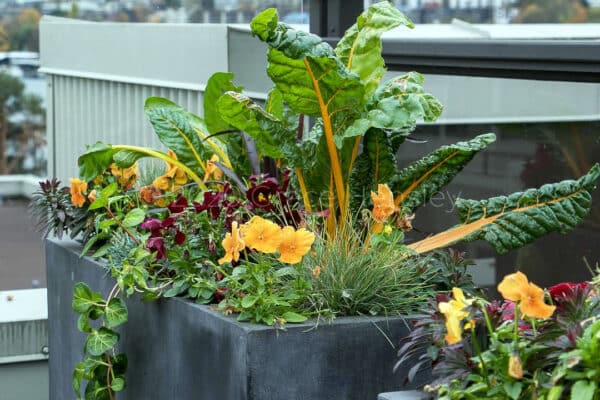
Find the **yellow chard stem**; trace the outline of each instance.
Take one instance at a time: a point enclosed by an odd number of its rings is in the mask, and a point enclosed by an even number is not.
[[[302,196],[305,208],[306,211],[311,212],[312,212],[312,207],[311,207],[309,195],[306,187],[302,172],[300,168],[296,168],[295,170]]]
[[[170,157],[166,154],[150,149],[141,147],[126,145],[114,145],[113,148],[120,150],[127,150],[146,154],[149,156],[157,158],[162,160],[170,164],[177,166],[181,170],[187,174],[193,181],[197,183],[199,187],[203,190],[208,190],[202,179],[187,166],[178,160]]]
[[[346,215],[345,208],[345,188],[341,166],[336,148],[331,120],[328,110],[328,106],[324,102],[318,81],[315,77],[313,72],[306,58],[305,57],[304,62],[313,85],[318,102],[323,123],[323,127],[326,139],[333,175],[333,179],[337,195],[338,203],[342,215]]]

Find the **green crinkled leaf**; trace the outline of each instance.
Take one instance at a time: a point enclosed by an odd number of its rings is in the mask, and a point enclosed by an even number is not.
[[[273,158],[280,158],[284,157],[283,148],[284,144],[293,144],[295,140],[295,133],[286,131],[285,127],[282,122],[272,115],[267,112],[245,95],[233,92],[227,92],[217,101],[217,107],[224,121],[238,129],[244,131],[254,140],[259,151],[264,155]]]
[[[352,125],[348,127],[344,134],[344,138],[362,135],[370,126],[402,133],[406,135],[413,131],[418,121],[433,122],[440,116],[443,109],[442,104],[432,95],[425,92],[422,86],[424,82],[424,77],[416,72],[412,72],[392,79],[377,90],[367,107],[367,112],[365,116],[354,121]]]
[[[232,91],[240,93],[243,89],[243,87],[235,85],[232,81],[234,77],[234,74],[230,72],[216,72],[209,79],[206,86],[203,98],[204,110],[204,117],[208,130],[211,134],[225,130],[229,128],[229,126],[226,122],[222,120],[217,108],[217,101],[222,94],[228,91]]]
[[[77,321],[77,327],[80,332],[86,333],[91,332],[91,328],[88,317],[86,313],[82,313],[79,317]]]
[[[365,206],[365,201],[368,201],[370,193],[379,183],[387,183],[389,179],[397,173],[395,152],[391,146],[390,141],[387,135],[384,131],[377,129],[370,129],[365,135],[363,141],[363,150],[354,163],[352,172],[350,176],[351,200],[351,209],[356,212],[361,208]]]
[[[125,381],[123,378],[119,377],[115,377],[111,382],[111,389],[116,392],[122,391],[125,387]]]
[[[397,203],[404,215],[409,214],[428,201],[438,191],[452,180],[474,156],[478,152],[484,149],[496,139],[495,134],[490,133],[477,136],[471,140],[442,147],[403,169],[390,180],[390,187],[396,196]]]
[[[101,327],[97,330],[93,330],[89,334],[87,339],[85,343],[85,351],[92,355],[98,356],[113,348],[117,343],[119,338],[119,334],[105,327]]]
[[[105,170],[113,161],[113,156],[118,150],[111,148],[113,147],[109,144],[98,142],[96,144],[88,146],[85,152],[78,158],[79,174],[82,180],[89,181],[93,180],[96,176],[101,175]]]
[[[177,155],[178,160],[185,164],[197,174],[203,174],[202,161],[207,161],[202,159],[203,144],[201,139],[195,131],[191,120],[193,115],[170,100],[158,97],[151,97],[146,100],[144,108],[145,112],[151,123],[160,141]],[[197,124],[196,120],[193,124]]]
[[[292,29],[288,25],[279,23],[276,11],[269,9],[258,15],[251,24],[252,32],[271,47],[268,53],[269,66],[266,71],[281,93],[286,104],[295,112],[312,116],[319,116],[331,119],[333,127],[333,134],[342,134],[347,126],[358,117],[363,104],[364,87],[358,76],[348,70],[344,64],[336,57],[333,49],[318,36]]]
[[[372,5],[359,16],[356,23],[347,30],[344,36],[337,45],[335,52],[342,62],[351,71],[357,74],[366,86],[365,97],[369,98],[377,88],[386,70],[384,61],[381,54],[382,50],[381,35],[385,32],[398,26],[403,25],[410,28],[414,27],[412,21],[403,14],[389,2],[383,1]]]
[[[85,400],[111,400],[108,393],[108,389],[104,383],[100,383],[98,379],[94,379],[89,381],[86,387],[85,394]]]
[[[281,93],[277,88],[273,88],[269,93],[266,100],[265,105],[265,111],[274,116],[280,120],[284,120],[284,106],[283,97]]]
[[[128,311],[126,306],[123,300],[119,298],[114,298],[109,301],[105,309],[104,320],[108,328],[113,328],[120,325],[124,323],[128,320]]]
[[[82,314],[87,312],[91,307],[95,306],[104,305],[104,300],[100,294],[91,290],[85,283],[80,282],[74,285],[73,292],[72,308],[76,312]]]
[[[485,220],[491,220],[478,230],[465,237],[465,242],[480,239],[485,240],[493,246],[498,253],[503,253],[531,242],[538,238],[555,231],[563,234],[570,231],[585,218],[589,211],[592,199],[591,194],[600,175],[600,165],[596,164],[588,173],[577,180],[568,180],[553,184],[546,184],[539,188],[483,200],[473,200],[457,199],[456,204],[457,210],[461,223],[465,224]]]

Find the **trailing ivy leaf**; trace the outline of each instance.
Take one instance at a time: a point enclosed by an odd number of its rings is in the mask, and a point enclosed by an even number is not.
[[[78,400],[81,399],[81,383],[84,378],[85,372],[85,366],[83,362],[82,363],[78,363],[75,368],[72,375],[72,386],[74,393],[75,393]]]
[[[474,156],[478,151],[482,150],[495,140],[495,134],[489,133],[478,136],[471,140],[442,147],[408,166],[402,170],[390,180],[390,187],[396,195],[396,205],[400,207],[403,215],[410,214],[427,201],[438,191],[452,180]]]
[[[145,211],[139,208],[134,208],[128,212],[122,222],[122,224],[126,227],[134,227],[140,224],[144,221],[145,217]]]
[[[77,327],[80,332],[86,333],[91,332],[91,328],[87,314],[88,313],[84,313],[79,316],[77,323]]]
[[[421,253],[462,241],[484,240],[491,244],[498,253],[503,253],[526,244],[550,232],[566,233],[580,223],[589,212],[591,204],[591,192],[595,189],[597,180],[600,176],[600,165],[596,164],[588,173],[577,180],[568,180],[553,184],[547,184],[537,189],[532,189],[507,196],[501,196],[483,200],[456,200],[456,206],[462,224],[443,232],[408,246],[410,248]]]
[[[102,174],[112,162],[112,157],[118,150],[112,148],[111,144],[106,144],[98,141],[96,144],[88,146],[85,152],[78,158],[79,174],[82,180],[87,181],[91,181],[97,176]]]
[[[382,50],[381,35],[385,32],[398,26],[403,25],[409,28],[414,28],[414,23],[389,2],[383,1],[372,5],[359,16],[356,23],[350,27],[337,45],[335,52],[348,69],[358,75],[366,86],[365,96],[367,100],[377,88],[386,70],[384,61],[381,54]]]
[[[204,172],[205,163],[200,154],[203,146],[202,140],[194,130],[190,120],[190,113],[178,105],[167,99],[156,97],[151,97],[146,100],[144,108],[145,112],[151,123],[160,141],[177,155],[178,160],[182,162],[192,169],[196,173]]]
[[[124,354],[118,354],[116,355],[111,357],[111,362],[113,366],[113,370],[116,375],[121,375],[125,374],[126,370],[127,370],[128,362],[127,356]]]
[[[285,128],[281,121],[264,110],[245,95],[233,92],[227,92],[217,101],[217,107],[224,121],[238,129],[246,132],[255,142],[259,151],[264,155],[273,158],[282,158],[283,154],[279,146],[281,142],[276,139],[285,139],[286,135]],[[291,140],[295,140],[295,133],[291,133]]]
[[[72,307],[74,311],[81,314],[87,312],[91,307],[96,306],[100,306],[104,305],[104,300],[100,293],[94,292],[83,282],[80,282],[74,285],[73,294]]]
[[[222,120],[217,108],[217,102],[224,92],[231,91],[241,93],[243,86],[236,86],[232,81],[234,77],[234,74],[230,72],[216,72],[209,79],[206,86],[203,99],[204,109],[204,116],[207,128],[211,134],[226,130],[230,127],[228,123]]]
[[[415,129],[417,121],[434,122],[441,114],[444,106],[432,95],[425,92],[422,86],[424,82],[424,77],[416,72],[409,73],[392,79],[377,90],[367,107],[367,112],[366,116],[355,121],[344,133],[344,138],[362,135],[370,127],[374,127],[389,130],[407,135]]]
[[[118,392],[123,390],[125,386],[125,381],[123,378],[117,377],[111,381],[110,386],[113,391]]]
[[[85,400],[110,400],[107,387],[102,383],[95,379],[89,381],[86,387],[85,394]]]
[[[363,141],[363,151],[356,160],[350,177],[351,197],[351,207],[353,211],[357,212],[361,206],[365,206],[365,200],[368,201],[370,193],[379,183],[387,183],[391,177],[397,173],[395,152],[391,146],[389,138],[384,131],[377,129],[370,129],[365,135]]]
[[[113,328],[124,323],[128,320],[128,311],[126,306],[123,300],[119,298],[112,298],[106,306],[105,311],[104,320],[108,328]]]
[[[102,354],[111,349],[115,346],[119,338],[119,334],[105,327],[101,327],[97,330],[93,330],[88,336],[85,343],[85,349],[89,354],[97,356]]]

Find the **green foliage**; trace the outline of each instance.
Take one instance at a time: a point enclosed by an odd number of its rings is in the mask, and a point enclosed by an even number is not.
[[[224,92],[230,92],[241,93],[243,88],[240,86],[236,86],[232,81],[234,76],[233,73],[227,72],[217,72],[210,77],[207,83],[203,98],[205,123],[211,135],[212,134],[230,129],[230,125],[222,119],[217,107],[217,102]]]
[[[554,371],[553,376],[553,384],[560,388],[560,392],[570,393],[570,399],[585,400],[596,400],[600,399],[600,388],[597,386],[600,381],[600,320],[597,320],[597,314],[596,319],[592,322],[587,319],[588,325],[582,335],[577,339],[576,348],[571,351],[560,356],[561,362]]]
[[[85,284],[80,282],[74,285],[72,306],[73,310],[80,315],[77,325],[80,331],[87,334],[84,349],[84,360],[75,367],[72,378],[73,389],[77,399],[92,399],[99,400],[113,398],[115,392],[121,391],[125,386],[125,379],[124,375],[127,367],[127,357],[123,354],[115,354],[115,348],[119,339],[119,334],[112,329],[126,322],[128,318],[127,309],[123,300],[115,296],[113,290],[106,301],[100,293],[94,292]],[[83,398],[81,395],[82,383],[85,379],[87,382]]]
[[[416,268],[416,260],[411,258],[405,248],[399,245],[402,235],[397,232],[382,235],[391,242],[372,240],[378,244],[366,250],[361,244],[361,240],[357,233],[349,229],[330,241],[319,241],[314,247],[314,255],[303,260],[304,271],[311,284],[311,289],[307,293],[307,302],[305,306],[310,311],[322,314],[336,316],[361,315],[405,315],[417,310],[419,305],[434,293],[433,286],[428,281],[431,277],[428,271],[421,268]]]
[[[399,195],[398,203],[401,208],[401,214],[411,214],[418,208],[430,200],[432,196],[451,181],[476,154],[495,141],[495,134],[482,134],[471,140],[464,142],[459,142],[453,145],[443,146],[419,160],[407,166],[390,179],[390,188]]]
[[[381,54],[382,46],[380,38],[383,33],[398,26],[403,25],[410,28],[414,27],[412,21],[400,12],[390,2],[380,2],[374,4],[358,17],[357,22],[347,30],[335,49],[335,53],[342,63],[348,67],[350,71],[356,73],[365,84],[365,98],[368,99],[377,88],[386,70],[383,58]]]
[[[259,259],[257,263],[249,262],[235,268],[221,283],[229,288],[226,298],[218,306],[224,309],[239,310],[238,320],[273,325],[282,326],[286,323],[298,323],[303,322],[308,318],[302,313],[298,313],[300,303],[303,299],[307,284],[297,266],[288,266],[276,268],[269,262]]]
[[[491,222],[485,225],[475,232],[465,237],[466,241],[481,239],[488,241],[498,253],[504,253],[512,249],[520,247],[548,233],[555,231],[565,233],[573,229],[589,212],[591,204],[591,194],[600,175],[600,165],[596,164],[588,173],[577,180],[568,180],[558,183],[545,185],[538,189],[530,189],[524,192],[515,193],[509,196],[502,196],[480,201],[458,199],[456,205],[461,223],[466,224],[491,218]]]

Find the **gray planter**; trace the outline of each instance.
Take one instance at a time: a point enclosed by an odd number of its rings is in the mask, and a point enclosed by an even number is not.
[[[161,399],[236,400],[375,400],[379,393],[400,389],[403,373],[392,373],[397,351],[389,343],[396,345],[408,330],[403,318],[338,318],[331,324],[322,323],[316,328],[310,323],[290,325],[285,333],[269,327],[237,322],[234,317],[227,317],[209,308],[179,298],[165,299],[146,304],[134,298],[128,299],[129,321],[121,329],[121,349],[128,355],[127,388],[119,394],[119,400]],[[85,335],[76,330],[76,314],[71,310],[72,288],[76,282],[85,281],[92,289],[107,294],[113,283],[103,266],[90,258],[79,258],[80,244],[70,241],[47,240],[46,246],[50,364],[50,400],[72,399],[71,371],[81,359]]]

